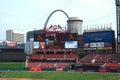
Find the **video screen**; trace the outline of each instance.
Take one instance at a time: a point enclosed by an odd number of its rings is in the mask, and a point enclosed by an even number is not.
[[[78,41],[65,41],[65,48],[78,48]]]
[[[38,49],[39,47],[39,42],[34,42],[34,49]]]
[[[40,42],[40,48],[42,49],[46,48],[46,46],[45,42]]]
[[[45,34],[35,34],[34,37],[34,41],[40,41],[38,42],[45,41]]]
[[[66,36],[65,40],[68,41],[68,40],[73,41],[77,41],[78,37],[78,34],[76,33],[67,33]]]

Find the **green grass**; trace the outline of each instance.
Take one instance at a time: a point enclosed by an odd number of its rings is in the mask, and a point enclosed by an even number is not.
[[[21,71],[0,71],[0,77],[15,78],[37,78],[49,80],[120,80],[120,72],[119,74],[117,73],[109,73],[93,72],[83,72],[82,74],[79,72],[57,72],[53,71],[52,73],[52,71],[48,72],[47,71],[45,72],[41,71],[43,72],[37,72]],[[9,63],[4,62],[0,62],[0,68],[24,68],[24,65],[26,64],[19,62],[21,63],[17,62],[7,62]],[[2,77],[1,75],[2,73]]]
[[[0,62],[0,68],[24,68],[25,67],[25,63],[19,62]]]
[[[4,71],[3,74],[5,77],[12,78],[37,78],[49,80],[120,80],[120,74],[114,73],[108,73],[94,72],[83,72],[82,74],[79,72],[51,72],[53,71],[49,72],[36,72],[22,71]]]

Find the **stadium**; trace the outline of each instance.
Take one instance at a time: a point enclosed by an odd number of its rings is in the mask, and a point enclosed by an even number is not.
[[[74,22],[75,23],[79,23],[80,24],[80,26],[83,21],[75,17],[70,17],[62,10],[54,10],[48,17],[45,23],[43,30],[42,29],[39,33],[35,31],[34,32],[34,44],[33,52],[31,55],[27,55],[22,47],[17,47],[15,46],[20,46],[15,43],[9,43],[5,44],[6,48],[0,48],[0,79],[4,80],[6,79],[7,80],[13,78],[12,80],[41,80],[89,80],[119,80],[120,78],[120,73],[119,75],[120,69],[120,55],[118,51],[119,49],[117,44],[118,44],[115,38],[115,31],[110,28],[111,26],[103,29],[85,30],[84,29],[83,35],[79,34],[78,30],[77,29],[79,28],[73,27]],[[59,11],[62,12],[67,16],[68,20],[67,22],[72,25],[72,27],[68,27],[64,29],[59,25],[52,25],[48,28],[46,27],[48,22],[50,18],[54,13]],[[26,46],[23,43],[22,46]]]

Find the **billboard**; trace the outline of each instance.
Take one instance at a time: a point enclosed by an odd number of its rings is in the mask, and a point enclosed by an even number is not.
[[[97,42],[95,43],[90,43],[90,47],[104,47],[104,42]]]
[[[65,48],[78,48],[78,41],[65,41]]]
[[[108,50],[109,48],[109,50],[113,49],[112,43],[110,42],[93,42],[91,43],[84,43],[84,50]]]
[[[89,48],[90,47],[90,43],[84,43],[84,48]]]
[[[16,47],[16,43],[7,43],[7,47]]]
[[[34,49],[38,49],[39,47],[39,42],[34,42]]]
[[[114,39],[114,31],[110,30],[112,31],[104,31],[90,32],[85,32],[83,35],[83,41],[84,43],[95,42],[112,42]]]
[[[46,48],[46,46],[45,42],[40,42],[40,48],[42,49]]]
[[[108,47],[112,46],[112,43],[110,42],[105,42],[104,45],[106,47]]]

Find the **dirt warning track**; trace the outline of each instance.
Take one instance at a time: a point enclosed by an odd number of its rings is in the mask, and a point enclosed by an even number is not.
[[[0,78],[0,80],[46,80],[44,79],[36,79],[24,78]]]

